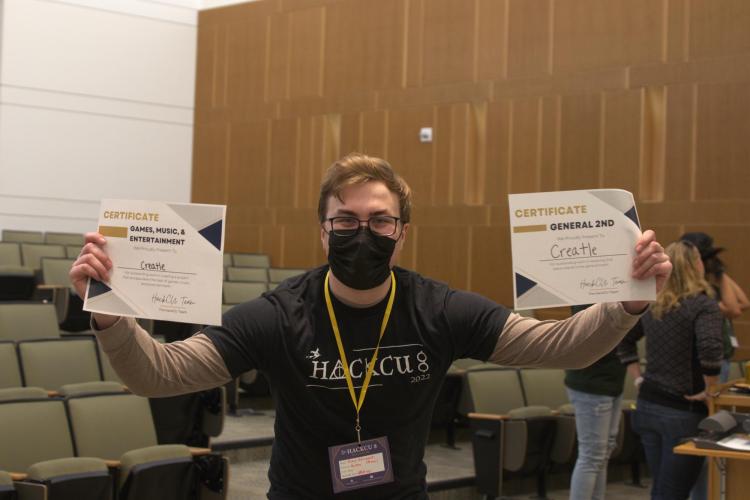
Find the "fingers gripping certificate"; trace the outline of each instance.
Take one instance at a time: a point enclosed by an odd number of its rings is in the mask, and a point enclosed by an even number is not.
[[[526,309],[634,300],[655,300],[655,279],[634,280],[631,276],[636,243],[641,234],[639,222],[632,193],[615,189],[509,194],[515,309]]]
[[[91,279],[88,285],[84,305],[85,311],[116,315],[201,324],[219,325],[221,321],[225,206],[108,199],[101,202],[98,231],[108,240],[104,248],[113,263],[108,284]]]

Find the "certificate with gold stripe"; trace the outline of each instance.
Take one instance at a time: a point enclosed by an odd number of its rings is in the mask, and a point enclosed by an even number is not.
[[[89,281],[83,310],[98,313],[191,323],[217,325],[221,323],[225,206],[149,201],[105,199],[101,202],[98,231],[107,239],[104,249],[113,263],[108,282]]]
[[[538,308],[633,300],[655,300],[655,279],[633,280],[631,276],[635,247],[641,231],[633,196],[627,191],[615,189],[586,190],[515,194],[509,195],[509,208],[513,267],[514,305],[518,310]]]

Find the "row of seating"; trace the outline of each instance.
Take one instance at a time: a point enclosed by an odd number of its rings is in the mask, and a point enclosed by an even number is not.
[[[85,390],[52,398],[28,388],[0,390],[0,467],[14,474],[16,481],[9,484],[7,474],[1,476],[6,491],[32,492],[44,490],[34,498],[57,499],[140,499],[144,498],[177,499],[226,499],[227,460],[211,453],[209,449],[191,449],[184,445],[159,445],[148,399],[121,391],[89,393]]]
[[[94,338],[89,336],[39,339],[15,342],[11,341],[0,341],[0,388],[5,388],[25,386],[42,388],[48,391],[59,391],[63,385],[96,381],[120,381],[106,357],[100,351]]]
[[[67,246],[59,244],[0,242],[0,265],[6,267],[14,268],[19,267],[25,268],[35,272],[41,270],[42,258],[69,259],[76,259],[82,248],[80,245],[71,245]]]
[[[77,245],[79,249],[84,244],[84,235],[80,233],[50,232],[33,231],[4,229],[2,232],[2,237],[0,241],[4,242],[57,244],[62,245]]]

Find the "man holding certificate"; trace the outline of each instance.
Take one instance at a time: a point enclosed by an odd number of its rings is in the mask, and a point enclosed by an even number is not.
[[[454,289],[395,265],[410,228],[411,189],[384,160],[354,154],[337,161],[328,169],[322,183],[318,209],[321,239],[329,264],[288,280],[264,296],[233,308],[224,316],[221,327],[209,327],[185,341],[162,345],[155,341],[130,318],[93,314],[98,339],[121,378],[135,393],[151,396],[168,396],[218,386],[251,369],[261,369],[270,379],[277,410],[276,431],[269,473],[271,499],[373,498],[427,498],[423,457],[433,406],[448,368],[455,359],[469,357],[509,366],[584,367],[611,350],[636,322],[649,303],[644,300],[598,304],[564,321],[540,321],[522,317],[479,295]],[[650,230],[619,252],[633,254],[628,279],[661,288],[672,266]],[[112,265],[105,238],[93,232],[70,273],[72,283],[81,294],[89,277],[106,283]]]

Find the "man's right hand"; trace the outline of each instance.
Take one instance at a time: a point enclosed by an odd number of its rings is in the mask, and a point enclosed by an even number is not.
[[[104,282],[109,281],[109,271],[112,267],[112,262],[103,250],[106,240],[102,235],[96,232],[85,234],[85,243],[78,257],[73,264],[69,273],[69,278],[75,290],[82,300],[85,296],[88,279],[91,278]],[[103,329],[109,327],[117,321],[119,317],[95,313],[91,316],[93,316],[99,328]]]

